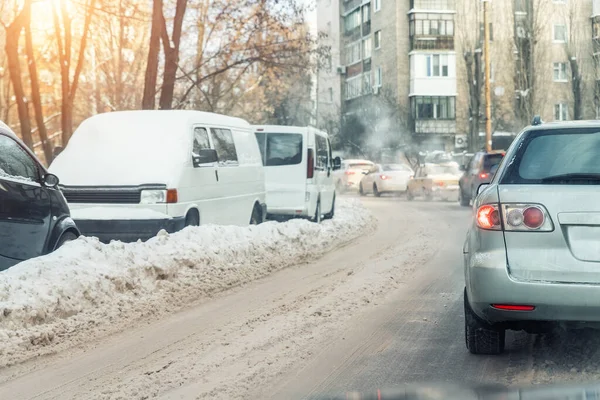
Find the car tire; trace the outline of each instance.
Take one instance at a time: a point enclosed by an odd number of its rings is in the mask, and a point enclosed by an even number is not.
[[[468,207],[470,206],[470,202],[469,199],[466,198],[462,189],[461,187],[459,190],[459,201],[460,205],[464,207]]]
[[[314,217],[312,218],[312,222],[317,223],[321,223],[322,219],[321,209],[320,198],[317,202],[315,213]]]
[[[414,198],[414,197],[410,190],[407,189],[406,194],[407,199],[408,201],[412,201]]]
[[[77,235],[72,232],[64,232],[57,243],[55,247],[55,251],[61,247],[68,242],[74,241],[78,238]]]
[[[428,201],[432,201],[433,199],[433,195],[430,191],[426,191],[425,194],[425,200]]]
[[[379,192],[379,191],[376,184],[374,182],[373,187],[373,193],[375,197],[381,197],[381,194],[383,193]]]
[[[467,298],[466,290],[465,288],[464,297],[465,331],[465,338],[466,346],[470,353],[474,354],[491,355],[497,355],[503,353],[505,346],[505,330],[500,328],[494,327],[482,320],[472,311]]]
[[[194,226],[199,226],[200,224],[200,220],[198,212],[195,210],[190,210],[187,214],[185,220],[185,227]]]
[[[336,198],[335,194],[334,194],[331,211],[329,213],[325,214],[323,219],[331,219],[334,217],[335,213],[335,208]]]
[[[262,218],[262,213],[259,206],[256,204],[253,209],[250,220],[250,225],[258,225],[264,222]]]
[[[360,196],[364,196],[366,195],[363,189],[362,183],[360,183],[359,186],[359,192]]]

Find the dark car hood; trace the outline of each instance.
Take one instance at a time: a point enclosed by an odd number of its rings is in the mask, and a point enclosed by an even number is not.
[[[320,400],[555,400],[579,400],[600,399],[600,383],[591,383],[589,384],[559,385],[542,385],[525,387],[483,386],[464,386],[447,384],[431,385],[409,385],[393,389],[383,389],[364,392],[355,392],[349,391],[343,394],[315,397]]]

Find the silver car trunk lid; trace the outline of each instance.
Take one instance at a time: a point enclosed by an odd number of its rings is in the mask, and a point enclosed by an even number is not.
[[[504,234],[506,245],[509,274],[517,279],[526,280],[577,283],[600,283],[600,187],[596,185],[513,185],[499,185],[499,198],[501,203],[535,204],[544,206],[552,221],[554,228],[551,232],[529,231],[524,232],[505,230]]]

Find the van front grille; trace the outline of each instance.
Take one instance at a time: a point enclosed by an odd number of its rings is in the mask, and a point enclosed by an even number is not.
[[[108,189],[104,190],[82,189],[68,189],[63,189],[63,193],[68,203],[86,203],[109,204],[139,204],[140,200],[141,194],[139,189],[133,190],[112,190]]]

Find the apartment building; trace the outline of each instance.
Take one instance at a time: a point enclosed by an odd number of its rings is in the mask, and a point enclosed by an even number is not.
[[[415,142],[423,149],[450,149],[455,146],[457,85],[455,39],[455,16],[456,12],[454,0],[410,0],[410,9],[408,13],[410,46],[408,55],[410,62],[410,114]]]
[[[398,111],[405,116],[408,126],[399,128],[398,134],[407,136],[422,149],[465,150],[470,131],[484,132],[485,122],[483,35],[482,0],[340,0],[340,105],[343,116],[353,115],[369,107],[381,107],[377,100],[385,90],[394,94]],[[600,118],[600,0],[494,0],[489,2],[492,127],[495,132],[517,132],[530,122],[534,115],[541,115],[544,121]],[[483,145],[475,140],[477,149]],[[472,96],[479,90],[479,98]]]

